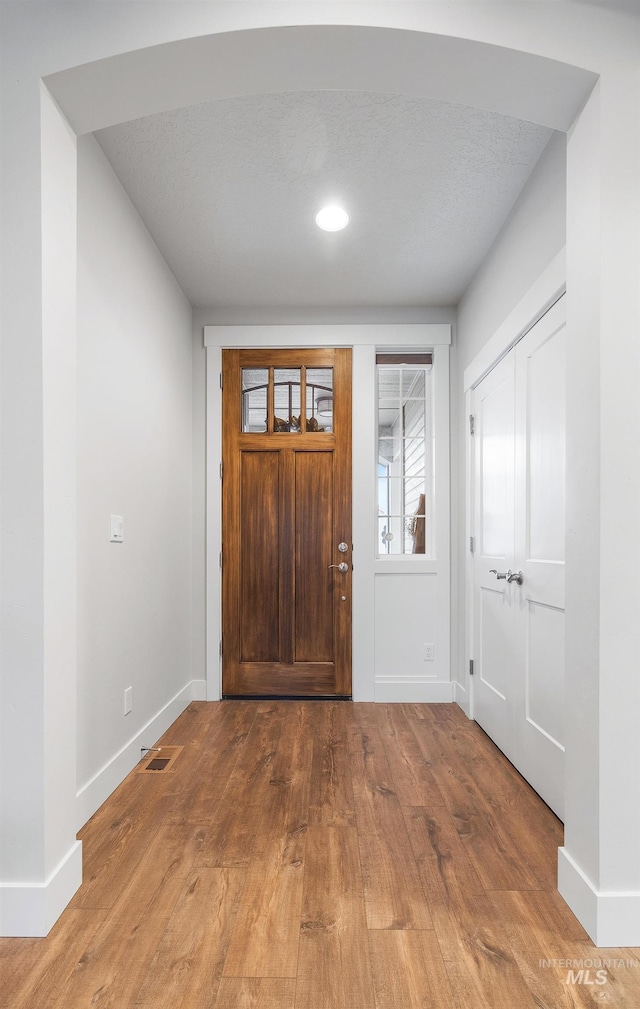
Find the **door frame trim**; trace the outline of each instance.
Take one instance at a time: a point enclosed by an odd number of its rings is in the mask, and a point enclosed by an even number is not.
[[[465,420],[475,412],[474,391],[482,380],[516,345],[566,292],[566,249],[564,246],[537,279],[465,370],[463,380]],[[474,719],[473,681],[469,674],[470,663],[474,658],[473,640],[474,624],[474,595],[473,590],[474,556],[469,548],[471,537],[475,536],[474,517],[475,488],[474,445],[469,425],[465,422],[465,461],[466,483],[465,508],[465,586],[466,616],[464,630],[464,658],[462,670],[457,671],[455,699],[470,718]]]
[[[362,376],[366,348],[371,348],[374,369],[376,349],[388,348],[409,349],[431,347],[447,355],[451,340],[451,325],[440,323],[419,324],[289,325],[247,326],[204,326],[204,345],[206,350],[206,487],[205,649],[207,700],[221,700],[221,665],[219,647],[221,636],[221,577],[220,566],[222,503],[220,472],[222,457],[222,393],[219,380],[223,349],[314,347],[353,347],[354,416],[353,421],[353,537],[355,562],[354,575],[352,685],[353,700],[374,700],[374,647],[370,629],[374,623],[374,510],[367,498],[373,501],[374,467],[369,463],[375,458],[375,381],[370,382],[371,389],[358,388],[356,377]],[[440,554],[443,574],[448,571],[449,552],[447,543],[446,557]],[[363,516],[371,514],[370,521],[363,521]]]

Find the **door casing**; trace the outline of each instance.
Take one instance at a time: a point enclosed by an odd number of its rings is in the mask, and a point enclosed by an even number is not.
[[[221,436],[222,394],[220,383],[222,350],[235,348],[352,347],[353,356],[353,622],[352,697],[356,701],[392,700],[445,702],[453,699],[455,686],[450,677],[450,638],[449,421],[449,360],[452,326],[447,322],[422,324],[275,325],[259,326],[204,326],[204,342],[206,350],[206,395],[194,408],[204,415],[206,403],[206,435],[194,449],[206,455],[206,504],[194,516],[194,536],[201,524],[206,536],[205,571],[194,570],[194,578],[204,578],[207,602],[199,617],[206,630],[204,656],[198,652],[200,638],[197,629],[194,645],[194,663],[206,669],[206,683],[202,683],[202,696],[212,701],[221,699],[221,575],[219,558],[221,546]],[[377,542],[375,494],[375,352],[396,350],[434,351],[436,450],[436,480],[438,488],[436,558],[412,564],[410,575],[402,558],[390,565],[376,561],[373,545]],[[376,579],[404,575],[410,578],[427,577],[437,582],[437,674],[398,684],[376,676],[375,640],[372,631],[376,621]],[[431,673],[432,667],[424,664],[425,673]]]

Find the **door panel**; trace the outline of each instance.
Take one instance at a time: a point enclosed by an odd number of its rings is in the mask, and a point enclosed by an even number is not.
[[[558,685],[564,682],[563,660],[564,656],[564,611],[529,599],[527,607],[527,642],[525,692],[525,720],[538,731],[546,735],[551,742],[561,747],[564,736],[562,697],[558,696]]]
[[[318,661],[331,662],[333,658],[334,627],[332,602],[334,581],[330,567],[335,551],[333,539],[333,454],[320,452],[311,453],[295,452],[295,472],[296,545],[295,554],[295,604],[296,616],[295,661]]]
[[[481,593],[481,602],[480,625],[482,630],[481,645],[480,683],[492,691],[498,698],[485,698],[485,704],[504,702],[508,705],[507,696],[510,692],[511,668],[511,659],[505,647],[505,622],[510,619],[510,610],[505,590],[483,587]]]
[[[478,675],[474,680],[474,716],[553,810],[562,818],[564,794],[564,564],[565,502],[565,306],[561,299],[474,390],[476,418],[475,471],[475,524],[477,544],[474,560],[474,661]],[[522,584],[497,578],[490,570],[522,572]]]
[[[223,351],[223,695],[351,696],[351,352],[345,349]],[[343,562],[347,568],[342,573],[332,566]],[[340,542],[348,545],[345,553],[338,552]]]
[[[565,474],[566,466],[565,443],[565,343],[566,339],[565,304],[561,299],[516,346],[516,488],[515,537],[516,565],[524,572],[523,586],[516,586],[516,633],[519,646],[519,673],[516,683],[516,766],[561,818],[564,811],[564,690]]]
[[[263,661],[278,661],[280,657],[279,594],[280,589],[279,568],[280,543],[279,535],[280,456],[278,452],[243,452],[241,456],[240,522],[240,618],[239,622],[240,654],[242,662]],[[257,507],[256,490],[260,487],[260,507]]]
[[[563,563],[565,550],[565,382],[565,346],[564,323],[559,329],[554,321],[544,319],[517,347],[517,400],[520,407],[518,415],[519,461],[527,470],[521,474],[521,480],[526,481],[528,523],[526,556],[532,561]]]
[[[481,396],[480,429],[478,443],[481,454],[481,487],[482,545],[485,556],[506,562],[513,557],[513,403],[514,389],[513,362],[506,358],[489,378]]]
[[[475,469],[476,503],[475,512],[476,546],[474,572],[476,613],[474,641],[474,716],[507,756],[513,759],[513,670],[515,658],[513,635],[513,602],[510,587],[504,579],[499,579],[491,571],[505,572],[514,565],[514,359],[508,355],[475,389]]]

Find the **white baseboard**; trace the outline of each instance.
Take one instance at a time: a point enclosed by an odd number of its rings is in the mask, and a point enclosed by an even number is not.
[[[560,847],[558,862],[558,889],[561,895],[597,947],[631,947],[640,946],[640,893],[631,891],[625,892],[598,892],[564,847]]]
[[[453,699],[462,709],[469,719],[470,717],[470,701],[469,692],[463,685],[456,681],[453,684]]]
[[[46,936],[81,884],[82,880],[82,843],[75,840],[68,852],[44,883],[0,883],[0,937],[42,937]]]
[[[193,680],[188,683],[128,741],[126,745],[117,753],[86,783],[77,791],[77,829],[81,828],[123,780],[141,758],[140,745],[152,745],[169,727],[185,709],[192,700],[206,700],[206,682],[202,680]]]
[[[398,679],[379,679],[375,681],[375,701],[383,703],[442,703],[453,702],[453,684],[449,681]]]
[[[195,701],[202,701],[207,700],[207,684],[205,679],[199,680],[191,680],[192,695],[190,700]]]

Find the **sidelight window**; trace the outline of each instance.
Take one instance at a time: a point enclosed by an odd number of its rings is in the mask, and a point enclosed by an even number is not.
[[[377,372],[377,472],[378,504],[377,555],[431,554],[432,486],[433,456],[431,408],[431,380],[432,354],[378,354],[376,358]]]

